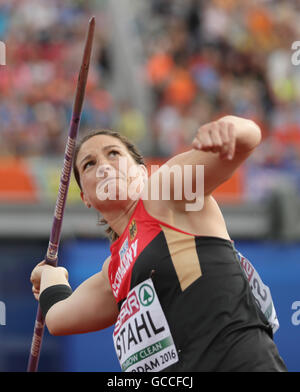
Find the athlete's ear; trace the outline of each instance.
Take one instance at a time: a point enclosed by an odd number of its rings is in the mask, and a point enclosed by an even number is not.
[[[84,193],[84,192],[81,191],[80,194],[81,198],[85,205],[89,208],[91,208],[91,205],[88,200]]]

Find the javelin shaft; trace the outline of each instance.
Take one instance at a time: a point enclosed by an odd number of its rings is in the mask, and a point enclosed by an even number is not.
[[[79,126],[85,93],[85,89],[88,75],[95,25],[95,19],[93,16],[89,22],[88,32],[86,39],[83,57],[77,83],[76,93],[75,97],[67,142],[65,152],[63,168],[61,173],[59,190],[56,202],[52,226],[47,250],[45,258],[46,263],[57,267],[57,257],[63,219],[69,184],[71,175],[73,159],[77,134]],[[27,369],[28,373],[37,371],[42,342],[44,330],[44,322],[40,308],[40,306],[38,306],[30,354]]]

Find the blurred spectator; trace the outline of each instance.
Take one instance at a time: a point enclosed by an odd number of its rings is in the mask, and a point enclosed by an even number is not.
[[[119,120],[116,125],[116,129],[134,143],[139,144],[144,137],[146,132],[146,126],[145,121],[142,115],[138,110],[134,108],[127,102],[123,102],[120,106],[120,112],[118,116]]]
[[[297,16],[300,9],[300,3],[295,0],[287,2],[280,0],[214,0],[207,2],[203,0],[143,0],[148,12],[138,15],[138,24],[144,49],[146,82],[153,95],[152,133],[156,148],[152,154],[167,156],[180,152],[187,148],[198,126],[228,113],[251,118],[261,125],[265,141],[251,161],[256,164],[283,167],[289,162],[299,163],[300,151],[300,68],[291,64],[291,45],[300,35],[300,27]],[[61,153],[64,148],[65,138],[73,102],[75,84],[86,28],[86,22],[95,10],[93,1],[33,0],[0,1],[0,36],[7,46],[7,62],[9,66],[0,68],[0,154],[28,156],[46,154],[51,155]],[[101,22],[97,27],[94,51],[96,60],[91,66],[81,125],[83,134],[87,129],[115,127],[139,144],[147,130],[142,114],[125,101],[116,109],[110,91],[114,70],[111,57],[110,34],[114,33],[108,22],[104,6],[95,16]]]
[[[71,115],[76,84],[82,53],[82,47],[86,32],[87,22],[93,13],[100,20],[102,15],[96,13],[92,1],[32,0],[12,0],[9,5],[0,0],[0,33],[6,44],[7,52],[7,66],[0,68],[0,116],[1,120],[0,135],[0,155],[32,156],[61,154],[64,150],[67,132]],[[102,36],[102,30],[97,28],[93,51],[97,60],[92,62],[90,69],[85,102],[81,122],[82,131],[93,128],[109,128],[112,122],[112,99],[109,91],[104,88],[101,77],[109,70],[109,62]]]
[[[207,2],[199,0],[177,1],[167,2],[152,0],[150,8],[156,21],[157,31],[150,29],[151,35],[145,26],[144,40],[148,53],[147,69],[149,86],[154,91],[156,100],[155,134],[160,153],[171,155],[187,147],[180,144],[189,143],[197,127],[186,124],[202,124],[229,113],[250,118],[258,122],[262,126],[264,140],[272,137],[272,141],[262,145],[257,162],[268,165],[272,159],[277,166],[286,164],[288,158],[296,162],[300,155],[300,116],[297,109],[300,97],[300,69],[291,64],[291,45],[300,30],[296,17],[300,4],[296,1],[286,2],[278,0],[259,1],[247,0],[240,2],[236,0],[214,0]],[[189,130],[181,130],[187,126]],[[276,159],[270,158],[278,154]],[[168,139],[173,141],[166,144]]]

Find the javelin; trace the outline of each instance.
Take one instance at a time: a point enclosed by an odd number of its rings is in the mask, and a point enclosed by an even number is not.
[[[57,197],[52,227],[47,252],[45,258],[46,263],[56,267],[57,265],[57,257],[62,224],[69,185],[78,128],[79,128],[81,114],[84,98],[92,48],[95,25],[95,18],[91,17],[89,24],[81,66],[77,82],[76,94],[73,109],[65,152],[63,167],[60,179],[60,184]],[[43,336],[45,320],[44,320],[39,306],[38,306],[30,354],[27,369],[28,373],[37,371]]]

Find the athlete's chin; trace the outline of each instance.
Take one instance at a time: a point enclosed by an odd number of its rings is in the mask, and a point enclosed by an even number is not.
[[[99,211],[106,211],[115,210],[119,207],[120,209],[129,204],[139,199],[140,195],[134,195],[134,196],[126,194],[121,193],[121,194],[117,193],[111,197],[110,198],[108,194],[108,197],[98,198],[96,202],[95,201],[96,207]]]
[[[135,201],[139,199],[141,197],[142,189],[136,189],[132,190],[127,188],[127,187],[122,188],[120,187],[115,189],[111,192],[107,191],[107,189],[98,187],[100,188],[97,188],[96,197],[99,202],[107,204],[110,203],[116,204],[113,202],[126,202]]]

